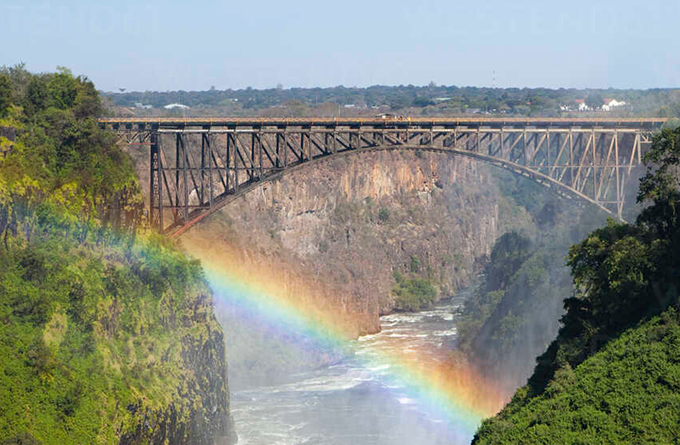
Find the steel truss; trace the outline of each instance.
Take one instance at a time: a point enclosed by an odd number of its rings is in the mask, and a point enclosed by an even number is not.
[[[565,197],[582,199],[621,219],[625,198],[625,186],[634,167],[641,163],[643,153],[651,141],[652,127],[643,125],[533,127],[529,125],[464,126],[460,125],[413,125],[410,121],[407,125],[245,125],[172,128],[142,126],[123,141],[150,146],[150,220],[155,227],[172,237],[179,235],[206,216],[262,183],[280,178],[285,173],[303,165],[331,156],[354,152],[381,150],[423,150],[472,157],[529,177]]]

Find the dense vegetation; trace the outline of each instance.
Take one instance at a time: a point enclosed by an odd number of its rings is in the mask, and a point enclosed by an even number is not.
[[[655,137],[652,149],[644,157],[651,168],[641,181],[638,200],[647,204],[634,225],[611,222],[571,248],[568,260],[575,286],[575,295],[565,300],[565,313],[558,336],[540,358],[533,375],[526,386],[518,390],[510,404],[496,417],[484,422],[474,443],[672,443],[679,435],[680,401],[678,397],[679,306],[680,272],[680,216],[678,212],[680,201],[680,130],[666,129]]]
[[[628,331],[581,364],[574,370],[567,364],[557,372],[543,393],[533,398],[527,398],[527,388],[521,388],[508,408],[495,420],[486,422],[479,432],[477,443],[528,444],[532,443],[571,444],[628,443],[673,444],[680,435],[680,423],[677,418],[680,407],[680,316],[672,309],[636,328]]]
[[[512,214],[520,212],[528,219],[520,232],[509,232],[500,237],[494,245],[484,268],[482,280],[466,303],[459,328],[460,334],[459,348],[491,378],[500,383],[506,391],[512,391],[519,385],[524,384],[532,371],[535,357],[544,351],[556,335],[564,297],[571,291],[571,281],[568,268],[564,265],[564,257],[571,245],[605,221],[604,215],[578,203],[562,200],[555,200],[539,185],[508,174],[501,174],[500,212],[503,218],[521,218]]]
[[[306,116],[333,116],[362,113],[374,114],[388,110],[411,115],[446,115],[471,113],[528,116],[558,116],[566,113],[560,106],[568,106],[573,112],[578,110],[577,100],[585,100],[588,105],[595,108],[601,106],[605,97],[625,101],[628,105],[610,113],[619,116],[680,116],[680,92],[668,90],[595,90],[528,88],[491,88],[439,86],[432,83],[427,86],[372,86],[364,88],[338,86],[327,88],[256,89],[193,91],[106,93],[116,107],[133,107],[137,104],[151,105],[153,109],[136,108],[135,113],[142,114],[176,113],[191,115],[208,114]],[[178,103],[191,107],[191,110],[163,110],[163,106]]]
[[[4,439],[27,432],[44,443],[117,443],[120,437],[133,431],[147,411],[160,411],[174,398],[187,372],[180,367],[182,350],[178,340],[184,335],[201,335],[202,330],[182,328],[181,320],[195,315],[190,306],[195,294],[208,295],[197,270],[199,266],[160,244],[130,243],[94,247],[91,243],[42,235],[22,246],[12,244],[0,256],[0,356],[0,438]],[[201,310],[206,317],[209,305]]]
[[[93,83],[62,68],[56,73],[32,75],[19,66],[0,70],[0,294],[0,443],[61,443],[65,444],[144,443],[161,435],[182,444],[193,431],[188,420],[201,401],[195,380],[220,372],[220,368],[198,372],[195,351],[214,333],[219,336],[215,365],[223,364],[222,336],[212,313],[210,294],[203,279],[200,266],[157,237],[131,229],[143,222],[142,203],[133,169],[126,155],[115,146],[113,137],[100,129],[95,119],[103,110]],[[224,367],[210,397],[226,397]],[[163,418],[171,408],[175,412],[172,424]],[[220,400],[219,413],[227,405],[227,400]],[[196,361],[196,365],[187,365],[186,360]]]
[[[20,67],[0,70],[0,89],[4,89],[4,108],[0,108],[0,127],[4,132],[0,148],[2,174],[0,178],[0,236],[15,235],[22,224],[25,237],[29,238],[38,225],[67,230],[88,230],[98,225],[102,228],[110,223],[123,221],[132,226],[139,217],[142,202],[139,195],[134,171],[128,159],[115,145],[114,137],[100,129],[96,119],[102,112],[101,103],[93,84],[84,77],[74,78],[66,68],[54,74],[32,75]]]

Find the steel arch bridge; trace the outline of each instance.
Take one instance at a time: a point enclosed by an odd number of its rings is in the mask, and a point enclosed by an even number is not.
[[[287,173],[327,158],[353,153],[382,150],[423,150],[478,159],[532,179],[564,197],[586,201],[621,219],[625,198],[625,186],[633,168],[641,163],[643,153],[651,141],[652,132],[664,123],[664,119],[608,119],[570,118],[556,119],[438,118],[432,119],[412,118],[321,118],[305,119],[209,118],[157,119],[101,119],[100,124],[117,132],[121,144],[148,147],[150,159],[150,200],[149,217],[152,225],[170,237],[176,237],[207,216],[242,195],[267,182],[278,179]]]

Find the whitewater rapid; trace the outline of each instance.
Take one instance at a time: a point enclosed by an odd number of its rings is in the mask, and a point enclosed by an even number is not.
[[[241,445],[430,445],[468,443],[471,438],[452,428],[444,418],[435,415],[397,380],[390,378],[390,363],[381,363],[380,358],[396,350],[407,353],[428,350],[433,356],[427,360],[438,360],[454,347],[457,337],[456,321],[465,298],[461,296],[446,301],[429,310],[417,313],[399,313],[381,317],[382,332],[363,337],[352,344],[353,355],[337,364],[310,372],[295,375],[290,383],[239,390],[232,394],[232,411]]]

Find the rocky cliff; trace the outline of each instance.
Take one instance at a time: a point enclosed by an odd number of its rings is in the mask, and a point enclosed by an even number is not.
[[[275,182],[266,184],[229,205],[182,236],[181,241],[184,248],[200,257],[209,252],[217,255],[226,249],[239,256],[245,275],[250,270],[266,271],[266,278],[294,294],[302,289],[320,304],[336,307],[339,314],[348,314],[353,321],[353,336],[379,331],[379,316],[395,309],[396,276],[415,277],[429,281],[437,291],[437,298],[446,297],[469,283],[479,268],[479,260],[487,256],[496,238],[508,228],[523,226],[530,216],[522,209],[512,208],[499,192],[499,183],[493,174],[493,168],[465,158],[418,151],[363,153],[329,159],[296,171]],[[230,345],[230,366],[238,368],[244,360],[252,363],[253,357],[239,357],[238,345]]]
[[[226,245],[239,248],[245,262],[281,274],[283,282],[302,279],[312,286],[321,286],[357,317],[356,334],[365,334],[379,330],[377,317],[393,310],[395,301],[392,290],[395,285],[393,272],[412,273],[431,279],[444,297],[469,281],[477,259],[487,254],[504,225],[499,219],[499,206],[495,182],[491,180],[489,169],[470,160],[423,152],[377,152],[336,158],[293,173],[276,182],[266,184],[227,207],[183,236],[182,243],[189,250],[219,248]]]

